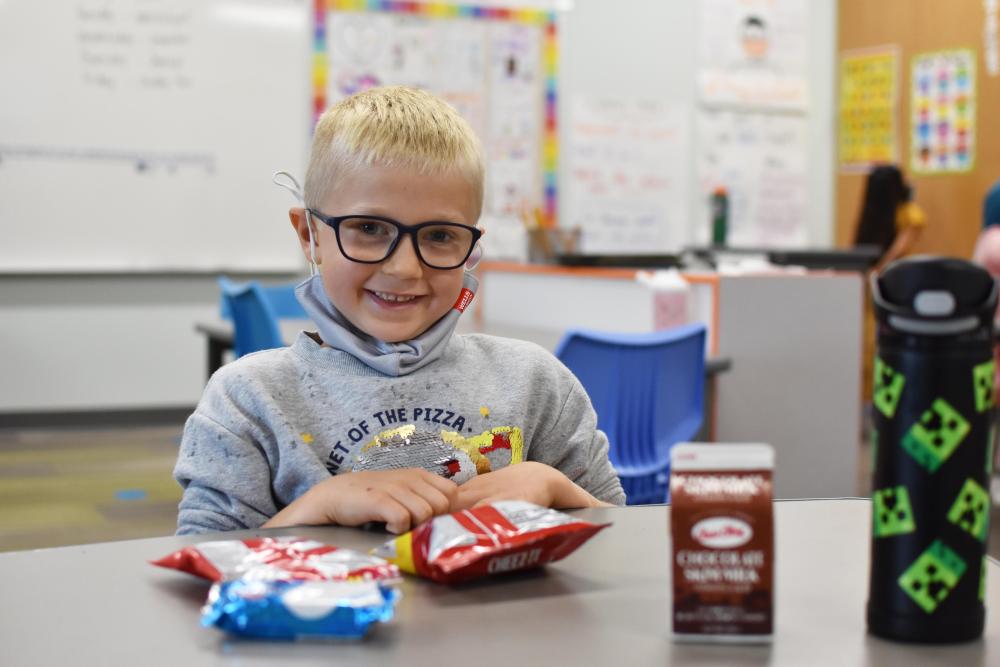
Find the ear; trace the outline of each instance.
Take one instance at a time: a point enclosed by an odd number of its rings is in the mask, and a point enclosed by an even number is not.
[[[290,222],[297,236],[305,258],[307,262],[311,262],[310,251],[310,233],[308,219],[304,208],[300,207],[292,207],[289,211],[289,216]],[[317,260],[319,259],[319,242],[317,230],[313,229],[313,234]]]

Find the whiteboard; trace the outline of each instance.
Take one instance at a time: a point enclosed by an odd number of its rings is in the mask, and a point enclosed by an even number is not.
[[[569,165],[564,227],[582,229],[581,250],[588,254],[643,254],[680,251],[689,242],[687,197],[690,189],[688,171],[690,151],[688,115],[680,105],[651,100],[576,96],[571,101],[566,155]]]
[[[273,172],[282,168],[303,174],[309,142],[309,0],[7,0],[0,3],[0,175],[0,272],[297,271],[304,265],[287,217],[292,198],[269,182]]]

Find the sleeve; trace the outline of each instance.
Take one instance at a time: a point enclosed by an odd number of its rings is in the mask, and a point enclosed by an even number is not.
[[[570,383],[568,395],[557,417],[547,431],[541,436],[538,444],[529,450],[529,458],[555,467],[575,483],[600,500],[617,505],[625,505],[625,495],[616,472],[608,459],[609,445],[607,437],[597,426],[597,416],[585,391],[578,381],[570,373],[569,378]]]
[[[897,213],[896,226],[898,230],[909,228],[921,229],[927,226],[927,218],[925,212],[914,202],[908,202],[901,206]]]
[[[174,473],[174,477],[184,490],[179,507],[177,535],[217,531],[239,530],[259,527],[278,511],[271,489],[271,469],[263,449],[246,436],[242,436],[227,428],[209,413],[210,401],[206,397],[186,423]]]

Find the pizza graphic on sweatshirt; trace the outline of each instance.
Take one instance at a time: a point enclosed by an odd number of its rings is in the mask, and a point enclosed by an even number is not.
[[[454,431],[421,431],[413,423],[381,432],[363,446],[355,458],[352,466],[354,471],[368,471],[410,468],[422,468],[461,484],[479,474],[490,472],[523,461],[523,436],[520,428],[503,426],[496,427],[477,435],[465,437]]]

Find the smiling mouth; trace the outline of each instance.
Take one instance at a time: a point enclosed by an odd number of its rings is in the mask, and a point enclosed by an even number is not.
[[[403,304],[412,302],[420,298],[420,295],[403,295],[371,290],[367,290],[369,294],[373,295],[377,299],[384,302],[392,304]]]

